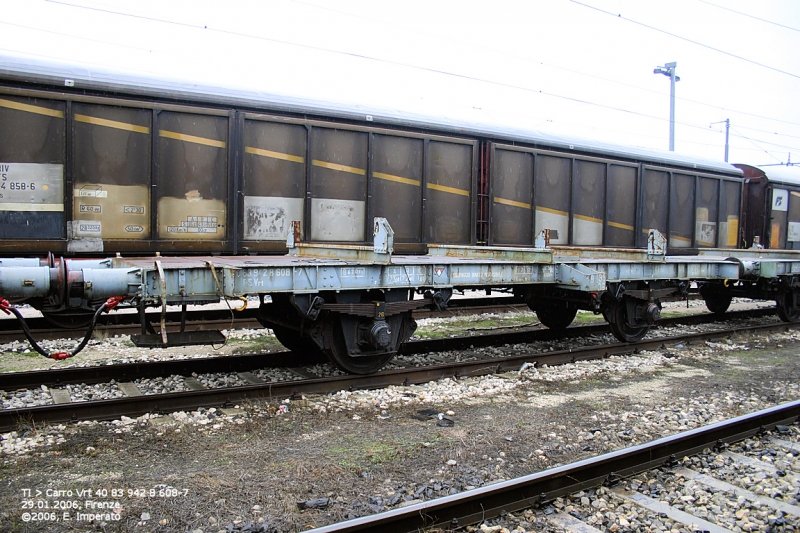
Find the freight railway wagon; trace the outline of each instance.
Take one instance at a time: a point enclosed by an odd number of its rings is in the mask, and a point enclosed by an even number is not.
[[[397,253],[424,253],[428,244],[531,246],[540,230],[549,229],[552,245],[644,249],[650,228],[667,236],[669,249],[685,253],[693,249],[750,246],[741,240],[742,171],[728,164],[681,157],[668,153],[559,138],[528,131],[506,131],[495,127],[453,123],[442,117],[411,119],[399,112],[365,113],[357,107],[269,98],[235,91],[185,92],[180,85],[133,79],[123,83],[108,83],[89,73],[40,74],[7,64],[0,73],[0,255],[51,253],[73,257],[111,254],[228,254],[283,253],[290,222],[301,221],[301,238],[312,243],[370,244],[373,217],[386,217],[394,231]]]
[[[528,303],[548,328],[567,328],[580,308],[603,314],[620,341],[638,341],[658,319],[662,300],[684,298],[695,282],[712,311],[724,312],[733,295],[775,300],[782,320],[800,319],[800,251],[748,249],[759,235],[772,241],[778,226],[778,248],[795,242],[789,185],[762,191],[772,202],[770,223],[750,232],[740,214],[744,198],[745,172],[731,165],[658,152],[452,122],[442,118],[413,119],[398,112],[365,112],[359,108],[132,79],[111,83],[55,65],[39,71],[5,63],[0,68],[0,252],[6,255],[48,254],[47,259],[0,259],[0,297],[33,305],[51,319],[90,318],[122,301],[140,311],[144,325],[138,344],[153,346],[220,341],[219,335],[147,334],[144,311],[147,306],[192,305],[251,295],[261,296],[260,319],[291,350],[320,350],[345,371],[363,373],[381,369],[416,329],[410,313],[420,307],[444,309],[453,291],[464,289],[506,290]],[[789,213],[784,219],[776,202],[786,190]],[[0,308],[15,311],[6,300]]]
[[[648,233],[648,250],[549,246],[547,229],[540,234],[534,248],[522,248],[431,245],[427,255],[393,256],[392,230],[385,219],[375,219],[373,246],[311,244],[299,243],[300,223],[294,224],[287,243],[289,255],[258,256],[170,257],[51,260],[48,264],[26,259],[0,260],[0,294],[8,298],[32,302],[63,299],[71,307],[83,302],[101,302],[95,315],[124,301],[141,312],[143,331],[132,339],[140,346],[163,346],[192,343],[216,343],[225,339],[217,332],[167,334],[163,321],[159,333],[147,334],[144,309],[149,306],[162,306],[162,321],[168,304],[190,305],[257,295],[262,298],[258,319],[287,347],[296,351],[323,352],[334,363],[350,373],[376,372],[388,363],[414,331],[413,309],[445,309],[453,291],[467,289],[510,290],[537,312],[542,323],[555,330],[569,326],[579,308],[603,314],[617,338],[628,343],[641,339],[660,316],[661,300],[686,297],[692,282],[710,289],[706,296],[717,307],[727,307],[732,289],[746,295],[776,299],[780,316],[787,321],[799,318],[800,260],[786,252],[736,250],[737,256],[705,254],[665,256],[666,238],[654,229]],[[0,307],[21,316],[5,300]],[[49,354],[37,347],[42,354],[62,359],[70,354]]]
[[[743,217],[746,221],[744,237],[747,242],[757,241],[766,248],[795,250],[800,249],[800,168],[789,166],[767,166],[760,168],[742,164],[736,166],[744,171],[745,187],[744,201],[742,209]]]

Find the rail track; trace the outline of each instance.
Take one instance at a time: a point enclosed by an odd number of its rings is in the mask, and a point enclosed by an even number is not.
[[[316,529],[320,533],[349,533],[371,531],[386,533],[403,533],[417,531],[450,531],[481,523],[491,524],[507,513],[534,508],[556,527],[571,531],[587,533],[600,531],[584,520],[615,500],[638,507],[643,515],[649,513],[664,522],[672,522],[691,530],[726,533],[751,513],[765,524],[754,523],[753,530],[795,531],[800,519],[800,509],[793,494],[778,490],[771,495],[754,493],[746,487],[753,476],[776,478],[779,487],[800,481],[800,472],[785,469],[787,463],[796,470],[800,465],[800,431],[794,426],[800,418],[800,400],[785,404],[572,464],[430,501]],[[692,505],[702,494],[729,493],[729,504],[718,499],[720,513],[709,512],[703,505]],[[573,501],[587,500],[572,507],[572,513],[563,512],[550,504],[571,496]],[[703,474],[688,468],[692,463],[718,465],[714,471],[720,476]],[[758,455],[775,457],[779,453],[794,457],[776,464],[759,460]],[[603,496],[590,503],[586,493],[602,486]],[[750,437],[758,437],[738,450],[730,445]],[[652,481],[639,482],[623,479],[641,473],[647,473],[641,478]],[[616,521],[616,530],[633,529]],[[698,456],[697,460],[680,461],[687,456]],[[778,429],[777,434],[767,435],[767,430]],[[685,492],[699,495],[683,497]]]
[[[91,384],[112,381],[125,381],[174,375],[189,375],[193,373],[228,372],[244,372],[265,367],[289,367],[297,369],[326,360],[318,355],[281,351],[280,352],[179,359],[175,360],[112,364],[64,368],[11,373],[0,373],[0,390],[36,387],[43,385],[52,386],[81,383]],[[401,353],[407,355],[467,349],[508,344],[519,344],[560,339],[578,338],[609,333],[609,327],[604,323],[572,326],[561,332],[537,327],[520,327],[509,330],[485,331],[478,335],[419,340],[407,343]],[[711,323],[721,319],[732,320],[764,317],[775,313],[771,308],[731,312],[722,317],[708,313],[662,319],[660,323],[662,327]]]
[[[187,331],[196,331],[206,329],[259,329],[263,327],[258,320],[258,309],[251,304],[242,309],[218,307],[188,310],[184,316],[179,310],[171,310],[166,313],[165,323],[168,333],[180,331],[182,327]],[[433,311],[424,309],[414,310],[413,315],[415,319],[513,311],[525,311],[529,309],[525,303],[511,296],[487,297],[478,298],[454,298],[450,300],[447,311]],[[68,337],[81,337],[85,328],[86,315],[78,316],[75,321],[63,320],[54,325],[52,317],[46,318],[37,314],[25,319],[29,329],[37,340],[50,340]],[[141,333],[141,321],[139,315],[133,310],[100,314],[95,330],[100,334],[109,336]],[[0,344],[23,339],[24,334],[17,321],[13,317],[9,316],[4,318],[0,317]],[[146,314],[148,322],[154,324],[160,322],[160,312],[151,311]],[[701,299],[699,293],[691,292],[686,299],[693,300]]]
[[[250,371],[268,365],[283,366],[296,363],[297,355],[286,352],[280,353],[85,367],[43,371],[0,374],[0,390],[11,390],[27,387],[63,387],[70,383],[96,383],[114,380],[125,395],[115,399],[73,402],[69,393],[62,388],[50,388],[54,404],[12,409],[0,409],[0,431],[7,431],[21,425],[139,416],[143,414],[196,409],[202,407],[230,406],[243,400],[263,398],[275,399],[298,398],[306,394],[330,393],[341,390],[377,388],[393,385],[407,385],[450,377],[459,378],[506,372],[519,369],[523,364],[554,365],[599,358],[677,344],[723,338],[744,330],[756,332],[786,331],[796,325],[778,322],[772,324],[676,336],[647,339],[635,344],[607,344],[540,353],[532,353],[526,350],[500,357],[476,357],[461,361],[444,361],[434,365],[398,367],[365,376],[342,375],[326,377],[314,376],[301,368],[288,369],[292,379],[267,382]],[[422,353],[446,350],[461,350],[478,346],[517,344],[553,338],[555,334],[549,330],[526,330],[467,337],[417,341],[408,344],[406,353]],[[235,373],[240,385],[207,389],[192,376],[185,379],[187,391],[144,395],[132,381],[146,377],[173,375],[193,376],[205,371],[222,371]],[[567,334],[583,337],[608,331],[605,325],[568,328]],[[717,320],[715,315],[705,314],[671,319],[665,323],[692,324]],[[770,308],[752,311],[727,314],[726,318],[769,314]]]
[[[166,315],[166,326],[169,333],[180,331],[182,322],[186,331],[196,331],[206,329],[259,329],[263,327],[258,320],[258,308],[250,306],[241,310],[215,307],[210,309],[188,310],[184,316],[177,310],[168,311]],[[479,313],[504,312],[511,310],[528,310],[527,304],[511,297],[458,298],[451,300],[447,311],[414,310],[414,317],[418,319],[436,316],[453,316]],[[83,336],[86,318],[83,314],[72,322],[63,319],[57,326],[49,319],[38,315],[26,318],[26,323],[37,340],[49,340]],[[141,323],[138,313],[132,312],[116,312],[100,315],[95,331],[107,335],[125,335],[141,333]],[[24,339],[24,334],[17,321],[12,316],[0,320],[0,343],[4,343]],[[150,323],[158,323],[160,319],[160,312],[149,312],[146,317]]]

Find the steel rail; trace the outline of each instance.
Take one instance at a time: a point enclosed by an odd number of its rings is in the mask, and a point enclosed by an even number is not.
[[[13,390],[42,386],[58,386],[81,383],[90,384],[112,381],[131,381],[137,379],[197,373],[228,372],[240,372],[269,367],[296,367],[319,362],[317,357],[283,351],[264,354],[256,354],[180,359],[176,360],[127,363],[19,372],[0,373],[0,390]],[[609,329],[606,323],[570,327],[563,331],[544,329],[528,329],[500,332],[487,332],[480,335],[411,341],[403,345],[401,354],[415,354],[509,344],[518,344],[608,333]],[[721,316],[708,313],[661,319],[660,325],[665,326],[695,324],[737,319],[765,316],[775,313],[773,308],[731,312]]]
[[[13,409],[0,409],[0,431],[9,431],[18,426],[45,423],[61,423],[73,421],[114,419],[123,416],[135,417],[146,414],[231,405],[248,400],[268,398],[275,400],[313,394],[322,394],[345,390],[384,388],[391,385],[411,385],[446,378],[462,378],[516,371],[525,363],[555,365],[625,354],[645,349],[657,349],[671,345],[724,338],[743,331],[754,332],[788,331],[800,323],[782,323],[648,340],[633,344],[616,344],[578,348],[537,354],[521,354],[493,359],[447,363],[428,367],[397,369],[361,376],[353,375],[311,379],[302,381],[266,383],[233,387],[130,397],[118,399],[81,402]]]
[[[259,329],[263,327],[258,320],[258,309],[250,307],[241,311],[225,309],[204,309],[187,311],[185,331],[191,331],[214,329]],[[413,314],[414,318],[444,317],[475,313],[502,312],[512,310],[528,310],[527,305],[511,297],[488,297],[486,298],[454,299],[446,311],[415,310]],[[135,334],[142,332],[138,313],[122,312],[115,312],[110,314],[102,314],[98,319],[97,331],[112,335]],[[29,328],[39,340],[45,339],[50,340],[68,337],[81,336],[84,331],[80,328],[58,328],[42,316],[34,316],[26,319]],[[23,338],[23,332],[14,318],[0,318],[0,343],[14,341]],[[165,319],[168,333],[180,331],[181,317],[180,311],[168,311]],[[157,323],[160,319],[160,313],[151,313],[146,314],[151,323]]]
[[[721,445],[738,441],[778,425],[795,423],[800,417],[800,401],[795,401],[675,435],[534,474],[390,511],[314,529],[315,533],[353,533],[357,532],[406,533],[440,529],[448,531],[494,518],[502,514],[532,507],[571,493],[606,483],[614,484],[618,478],[630,476]]]

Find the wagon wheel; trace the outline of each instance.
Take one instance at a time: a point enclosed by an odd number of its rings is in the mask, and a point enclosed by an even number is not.
[[[318,355],[320,360],[324,360],[321,350],[315,342],[309,338],[303,336],[297,331],[287,327],[270,324],[269,327],[273,332],[278,341],[285,347],[295,353],[313,356],[316,360]]]
[[[326,347],[323,351],[330,361],[332,363],[345,372],[362,375],[376,372],[383,368],[394,356],[396,352],[383,353],[375,355],[355,356],[350,355],[345,341],[339,316],[332,313],[326,321],[323,332]]]
[[[711,312],[717,314],[721,314],[726,312],[731,304],[732,298],[731,292],[725,289],[701,288],[700,293],[704,300],[707,308]]]
[[[776,311],[779,318],[785,322],[797,322],[800,318],[800,308],[796,308],[792,306],[793,302],[793,292],[791,290],[782,292],[776,300]]]
[[[608,311],[609,325],[614,336],[622,342],[632,343],[641,340],[648,332],[650,326],[634,327],[629,325],[627,318],[627,306],[625,301],[615,302]]]
[[[549,329],[557,331],[566,329],[573,321],[577,313],[577,307],[561,302],[540,302],[535,305],[528,305],[536,314],[540,322]]]
[[[717,292],[709,295],[703,295],[707,309],[711,312],[717,314],[721,314],[726,312],[731,304],[732,298],[730,293]]]

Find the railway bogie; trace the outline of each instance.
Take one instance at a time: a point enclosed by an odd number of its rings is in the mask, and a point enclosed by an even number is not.
[[[704,299],[709,310],[715,313],[723,313],[728,309],[733,297],[740,298],[774,301],[776,305],[776,312],[779,318],[786,322],[795,322],[800,320],[800,275],[795,273],[764,277],[757,275],[744,276],[739,281],[727,280],[723,283],[717,282],[706,282],[700,285],[700,294]],[[799,272],[795,266],[790,270]]]
[[[703,283],[699,289],[700,296],[704,299],[706,306],[711,313],[720,314],[725,313],[729,308],[733,298],[733,291],[724,283]]]
[[[280,342],[289,349],[308,353],[321,352],[332,362],[347,372],[361,374],[373,372],[385,366],[398,351],[402,343],[409,339],[416,329],[416,324],[411,315],[412,310],[425,306],[429,301],[421,300],[413,301],[408,290],[372,290],[368,291],[327,291],[312,295],[277,294],[272,296],[272,301],[259,309],[259,320],[264,326],[273,330]]]

